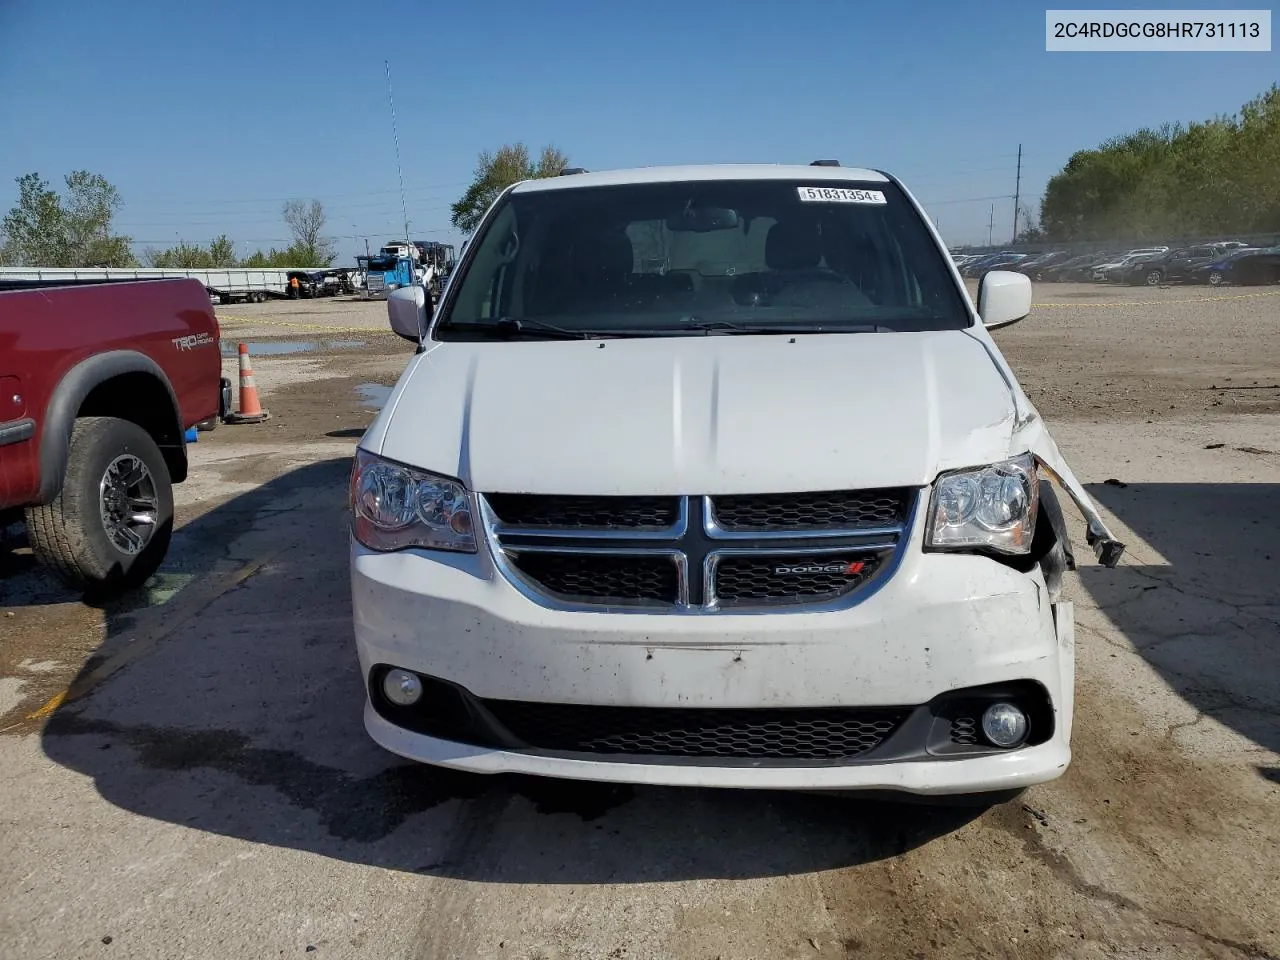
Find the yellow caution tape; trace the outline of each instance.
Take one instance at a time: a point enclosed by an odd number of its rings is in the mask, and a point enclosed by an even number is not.
[[[1280,290],[1261,293],[1195,298],[1180,298],[1156,301],[1138,301],[1095,303],[1034,303],[1032,308],[1114,308],[1140,306],[1165,306],[1174,304],[1216,302],[1280,296]]]

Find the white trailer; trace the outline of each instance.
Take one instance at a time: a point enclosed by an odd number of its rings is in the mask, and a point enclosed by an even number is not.
[[[287,296],[290,269],[276,268],[183,269],[157,268],[80,268],[12,267],[0,269],[0,282],[7,280],[114,280],[164,278],[194,278],[200,280],[214,297],[225,303],[237,300],[261,302],[271,296],[282,297]]]

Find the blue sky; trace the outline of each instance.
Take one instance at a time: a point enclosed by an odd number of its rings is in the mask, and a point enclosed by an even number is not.
[[[1044,7],[1022,2],[956,3],[726,2],[528,2],[363,4],[349,0],[202,3],[0,0],[0,211],[14,202],[14,177],[33,170],[55,183],[76,167],[101,172],[125,197],[118,228],[156,247],[229,233],[240,252],[289,240],[279,212],[283,198],[316,197],[325,203],[342,262],[403,230],[383,61],[391,63],[411,234],[451,240],[448,206],[465,189],[480,151],[521,139],[533,149],[552,142],[590,170],[676,162],[802,162],[829,157],[897,172],[937,218],[948,243],[986,240],[991,201],[971,199],[1013,194],[1017,145],[1024,149],[1023,188],[1034,206],[1046,181],[1074,151],[1143,125],[1231,113],[1280,77],[1278,54],[1045,53]],[[1012,202],[995,200],[995,241],[1010,235]]]

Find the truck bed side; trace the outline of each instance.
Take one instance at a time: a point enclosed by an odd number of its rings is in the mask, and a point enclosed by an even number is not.
[[[57,494],[65,466],[71,425],[77,415],[117,416],[143,425],[161,448],[175,483],[186,477],[184,429],[218,413],[220,369],[219,329],[204,286],[197,280],[182,279],[66,286],[0,291],[0,471],[0,508],[49,502]]]

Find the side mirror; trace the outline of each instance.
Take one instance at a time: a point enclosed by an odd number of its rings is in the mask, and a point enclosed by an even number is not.
[[[994,329],[1012,324],[1026,317],[1031,312],[1032,300],[1032,284],[1028,276],[1010,271],[993,270],[984,274],[980,281],[978,291],[978,312],[986,329]]]
[[[420,285],[413,283],[389,292],[387,302],[390,326],[394,332],[402,337],[415,343],[420,343],[425,335],[432,312],[430,292]]]

